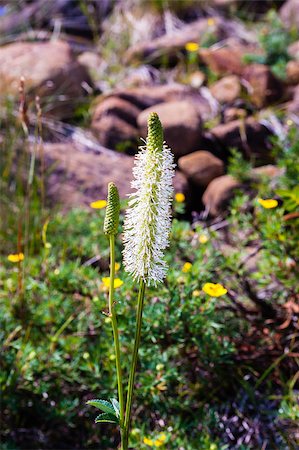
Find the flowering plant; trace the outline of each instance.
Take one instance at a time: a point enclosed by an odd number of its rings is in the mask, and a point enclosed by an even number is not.
[[[137,305],[135,335],[134,344],[127,391],[126,404],[123,389],[123,383],[119,337],[114,299],[114,289],[118,286],[115,282],[115,237],[118,230],[120,205],[118,192],[114,183],[109,183],[104,232],[109,237],[110,245],[110,280],[105,279],[104,283],[109,285],[109,315],[112,325],[114,342],[118,392],[118,400],[112,398],[110,401],[97,399],[88,401],[87,403],[101,410],[101,414],[96,418],[96,422],[119,423],[121,434],[121,450],[128,450],[129,434],[133,394],[139,347],[140,343],[143,307],[146,285],[161,283],[166,275],[167,267],[164,257],[164,252],[169,243],[169,236],[171,224],[171,203],[173,194],[172,181],[174,174],[173,154],[163,141],[163,129],[157,113],[151,113],[148,120],[148,135],[144,146],[140,146],[140,151],[137,155],[133,171],[134,179],[132,183],[133,192],[130,196],[129,207],[126,213],[124,225],[124,249],[123,253],[125,269],[139,284],[139,289]]]

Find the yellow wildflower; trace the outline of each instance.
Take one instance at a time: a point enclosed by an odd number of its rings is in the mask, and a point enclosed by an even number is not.
[[[183,266],[182,271],[184,273],[188,273],[192,268],[192,264],[190,262],[186,262]]]
[[[151,447],[155,446],[154,445],[154,441],[153,440],[146,437],[145,436],[143,440],[144,444],[145,444]]]
[[[176,192],[175,197],[176,202],[181,203],[183,203],[185,200],[185,195],[182,193],[177,193]]]
[[[266,209],[271,209],[277,207],[278,203],[278,201],[274,199],[262,199],[260,198],[257,200],[260,205]]]
[[[208,26],[214,26],[215,24],[215,19],[210,17],[211,18],[208,18],[207,22]]]
[[[205,283],[205,284],[202,289],[203,289],[204,292],[213,297],[219,297],[226,294],[227,293],[227,289],[226,289],[220,284],[209,283]]]
[[[102,209],[106,207],[107,205],[107,201],[105,200],[98,200],[90,203],[90,207],[94,209]]]
[[[198,297],[200,296],[200,291],[198,290],[194,290],[192,294],[192,296],[197,298]]]
[[[103,277],[102,280],[103,285],[107,288],[111,287],[110,286],[110,277]],[[122,279],[116,278],[114,280],[114,288],[116,289],[120,287],[123,283]]]
[[[120,263],[116,262],[115,265],[115,271],[118,271],[120,268]]]
[[[194,42],[187,42],[185,46],[185,49],[190,52],[194,52],[198,51],[199,47],[198,43]]]
[[[198,238],[199,243],[204,244],[209,240],[208,236],[204,234],[200,234]]]
[[[156,370],[159,371],[160,371],[164,369],[164,364],[163,364],[160,363],[156,365]]]
[[[165,443],[166,439],[166,435],[167,434],[164,433],[160,434],[158,438],[154,441],[154,445],[157,447],[159,447],[163,445]]]
[[[9,254],[7,258],[10,262],[16,263],[20,262],[24,260],[24,254],[20,252],[21,253],[13,254]]]
[[[89,360],[90,354],[88,352],[84,352],[83,355],[83,359],[87,360],[88,358]]]

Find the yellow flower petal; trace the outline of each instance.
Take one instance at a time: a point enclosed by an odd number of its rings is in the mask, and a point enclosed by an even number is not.
[[[18,253],[16,254],[9,254],[7,258],[10,262],[16,263],[20,262],[24,260],[24,254],[22,253]]]
[[[278,201],[274,199],[261,199],[261,198],[257,200],[259,204],[265,208],[266,209],[271,209],[277,207],[278,203]]]
[[[118,271],[120,268],[120,263],[116,262],[115,265],[115,271]]]
[[[144,444],[145,444],[152,447],[154,446],[154,442],[153,440],[146,437],[145,436],[143,440]]]
[[[190,262],[186,262],[183,266],[182,271],[184,273],[188,273],[192,268],[192,264]]]
[[[167,390],[167,386],[165,381],[160,382],[157,386],[156,386],[159,391],[165,391]]]
[[[114,280],[114,289],[116,289],[120,287],[123,283],[122,279],[116,278]],[[103,285],[107,288],[111,287],[110,286],[110,277],[103,277],[102,280]]]
[[[213,297],[219,297],[226,294],[227,293],[227,289],[226,289],[220,284],[209,283],[205,283],[205,284],[202,289],[203,289],[204,292]]]
[[[199,47],[198,43],[194,42],[188,42],[187,44],[186,42],[185,49],[190,52],[194,52],[198,50],[199,48]]]
[[[176,202],[181,203],[183,203],[185,200],[185,195],[182,193],[177,193],[176,192],[175,197]]]
[[[215,19],[213,18],[208,18],[207,22],[208,26],[212,26],[215,25]]]
[[[102,209],[106,207],[107,205],[107,201],[105,200],[98,200],[90,203],[90,207],[94,209]]]
[[[200,236],[199,234],[198,241],[202,244],[206,244],[204,243],[208,242],[209,239],[207,235],[203,234],[201,234]]]

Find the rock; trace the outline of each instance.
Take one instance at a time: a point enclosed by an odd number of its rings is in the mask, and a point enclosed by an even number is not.
[[[193,151],[198,147],[202,134],[202,120],[194,104],[190,101],[180,101],[156,104],[152,107],[145,110],[139,115],[137,119],[141,136],[145,138],[147,134],[147,121],[149,113],[155,111],[159,116],[163,126],[165,141],[172,150],[174,154],[177,158]]]
[[[46,169],[50,174],[47,180],[47,196],[53,201],[63,204],[67,210],[76,207],[88,206],[90,202],[99,199],[105,199],[107,194],[107,185],[110,181],[114,181],[117,185],[121,198],[126,198],[126,195],[131,191],[130,184],[132,177],[132,170],[134,158],[108,150],[100,154],[96,154],[90,151],[86,151],[72,142],[70,143],[46,143],[44,146],[44,153],[46,165]]]
[[[290,57],[298,61],[299,61],[299,40],[291,44],[288,48],[288,53]]]
[[[240,25],[235,22],[224,19],[216,16],[212,18],[202,18],[184,26],[180,29],[172,33],[169,33],[150,41],[142,42],[128,49],[124,59],[125,64],[129,64],[139,62],[146,60],[148,62],[158,64],[165,61],[165,57],[171,62],[177,60],[179,51],[185,51],[185,45],[189,42],[198,42],[206,37],[209,31],[217,37],[218,41],[233,36],[237,36]]]
[[[280,17],[283,23],[286,27],[291,28],[298,29],[299,27],[299,5],[298,0],[287,0],[281,8],[280,11]]]
[[[287,109],[288,109],[288,112],[293,113],[297,115],[299,115],[299,85],[295,88],[293,100],[290,102]]]
[[[0,91],[2,97],[9,95],[17,96],[19,87],[20,77],[25,77],[25,88],[31,98],[36,95],[40,97],[42,104],[44,114],[49,114],[59,118],[67,118],[73,115],[74,109],[78,102],[87,92],[84,88],[84,84],[89,83],[90,79],[85,69],[78,62],[73,55],[70,47],[66,42],[59,41],[39,42],[31,43],[19,42],[0,47]]]
[[[295,85],[299,84],[299,61],[289,61],[286,66],[286,83],[290,85]]]
[[[247,115],[247,111],[245,109],[241,108],[233,107],[228,107],[230,108],[226,108],[223,113],[223,119],[224,123],[227,123],[236,120],[240,119],[244,119]]]
[[[102,60],[100,56],[96,53],[91,51],[85,51],[78,56],[78,61],[86,70],[93,81],[96,82],[101,78],[101,74],[100,69],[102,64]]]
[[[218,158],[213,155],[210,152],[202,150],[204,151],[197,151],[188,155],[181,157],[178,162],[178,165],[181,170],[186,176],[189,181],[201,187],[205,187],[214,179],[224,174],[224,163]]]
[[[92,127],[97,129],[99,124],[103,117],[110,115],[113,115],[127,122],[133,126],[137,127],[137,117],[141,111],[138,107],[131,103],[116,96],[111,96],[98,103],[94,108],[92,116]]]
[[[189,196],[189,185],[188,181],[186,177],[181,171],[177,170],[176,169],[175,174],[173,179],[173,183],[174,191],[177,193],[183,193],[186,197]]]
[[[250,86],[248,90],[249,95],[250,99],[254,105],[258,108],[265,106],[270,103],[276,101],[280,99],[283,93],[283,86],[281,82],[275,77],[268,66],[261,64],[251,64],[244,69],[243,74],[243,78],[248,82]]]
[[[250,53],[256,53],[256,48],[251,46],[245,46],[233,40],[229,45],[221,47],[211,48],[203,48],[199,50],[199,54],[201,59],[204,64],[208,66],[210,70],[218,75],[223,75],[230,74],[241,75],[246,67],[243,59],[245,54]]]
[[[116,149],[120,151],[125,151],[133,147],[137,147],[137,140],[139,136],[137,128],[132,125],[121,118],[113,114],[107,114],[109,115],[104,115],[98,120],[94,119],[92,123],[92,129],[94,133],[97,137],[100,143],[105,147],[112,149]]]
[[[284,172],[284,168],[281,168],[274,165],[268,164],[270,165],[259,166],[261,167],[256,167],[251,170],[250,175],[252,179],[259,179],[263,177],[268,177],[271,181],[271,186],[273,182],[274,181],[278,180],[276,179],[282,176]]]
[[[212,85],[210,89],[212,94],[218,102],[223,103],[231,103],[235,101],[239,97],[241,93],[241,85],[238,76],[234,75],[230,75],[223,78]]]
[[[244,120],[236,120],[225,124],[221,124],[215,127],[211,130],[211,134],[228,150],[231,148],[236,148],[241,150],[246,157],[251,158],[255,158],[258,160],[266,162],[270,162],[271,160],[269,153],[271,146],[268,139],[272,134],[270,130],[253,118],[248,118]]]
[[[230,175],[223,175],[223,176],[216,178],[210,183],[205,191],[202,199],[203,203],[209,214],[213,216],[217,216],[224,212],[228,204],[232,197],[235,190],[241,186],[239,182]]]
[[[139,87],[130,88],[122,89],[117,89],[107,96],[108,98],[111,96],[116,97],[116,96],[133,104],[139,108],[144,109],[152,106],[159,103],[177,100],[182,100],[190,96],[196,95],[198,91],[187,86],[182,84],[176,83],[168,83],[170,84],[158,85],[150,85]]]

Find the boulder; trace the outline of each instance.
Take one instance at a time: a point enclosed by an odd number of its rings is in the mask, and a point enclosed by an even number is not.
[[[111,96],[96,104],[93,111],[92,116],[92,128],[97,129],[98,125],[103,118],[109,115],[113,115],[127,122],[133,126],[137,127],[137,118],[141,110],[136,106],[132,103],[116,96]]]
[[[288,53],[290,57],[298,61],[299,61],[299,40],[291,44],[288,48]]]
[[[202,119],[195,105],[190,101],[184,100],[186,101],[176,101],[158,104],[141,112],[137,119],[141,136],[145,138],[147,134],[147,121],[149,113],[155,111],[159,116],[164,129],[164,137],[166,142],[177,158],[196,150],[198,147],[202,134]]]
[[[258,108],[260,108],[278,100],[282,97],[283,91],[283,86],[282,82],[275,77],[268,66],[261,64],[251,64],[244,69],[243,73],[243,77],[249,85],[248,91],[249,97],[252,103]]]
[[[224,123],[227,123],[236,120],[240,119],[244,119],[247,115],[247,111],[246,110],[242,108],[232,107],[227,107],[223,112],[223,119]]]
[[[231,103],[238,99],[241,93],[241,86],[240,81],[238,76],[234,75],[230,75],[223,78],[212,85],[210,89],[212,94],[218,102],[223,103]]]
[[[272,134],[270,130],[267,127],[251,117],[244,120],[236,120],[223,124],[218,125],[211,130],[211,133],[222,146],[227,150],[234,148],[240,149],[247,158],[255,158],[260,161],[267,162],[271,162],[270,153],[271,146],[269,142],[269,138]]]
[[[256,48],[251,46],[246,46],[239,43],[234,40],[227,45],[222,47],[200,48],[199,53],[200,57],[203,63],[208,66],[211,71],[218,75],[225,75],[230,74],[241,75],[243,72],[246,66],[244,62],[244,55],[248,53],[256,53]]]
[[[125,151],[137,145],[137,141],[139,134],[138,129],[126,121],[116,115],[112,114],[104,115],[98,120],[95,118],[92,122],[92,130],[98,139],[101,144],[105,147],[112,149],[116,149],[120,151]]]
[[[216,16],[212,18],[201,18],[189,24],[184,25],[181,29],[177,29],[173,32],[165,34],[160,37],[144,42],[139,43],[128,49],[125,55],[124,62],[128,64],[144,61],[157,64],[164,62],[166,57],[169,63],[177,60],[179,51],[185,51],[185,45],[189,42],[193,42],[200,43],[201,39],[205,39],[209,32],[213,33],[219,40],[226,39],[232,36],[236,36],[239,34],[241,25],[231,21]]]
[[[221,160],[210,153],[210,152],[202,150],[203,151],[197,151],[188,155],[181,157],[178,162],[178,165],[180,169],[186,176],[189,181],[196,185],[204,188],[214,179],[224,174],[224,164]]]
[[[99,154],[84,149],[72,142],[68,143],[47,143],[43,146],[46,168],[49,173],[49,177],[47,177],[47,196],[53,201],[63,204],[66,209],[77,207],[88,206],[91,201],[101,199],[105,199],[107,194],[107,185],[110,181],[114,181],[117,185],[121,198],[126,198],[126,195],[131,191],[130,182],[132,178],[132,170],[134,158],[107,149]]]
[[[298,0],[287,0],[281,8],[280,11],[280,17],[283,23],[286,27],[291,28],[298,29],[299,27],[299,4]]]
[[[203,195],[202,200],[205,207],[209,214],[213,216],[217,216],[224,212],[229,202],[233,196],[235,190],[241,186],[239,182],[230,175],[224,175],[214,179],[208,186]]]
[[[141,109],[147,108],[159,103],[171,101],[183,100],[187,97],[192,97],[198,95],[198,91],[186,85],[177,83],[168,83],[170,84],[158,85],[150,85],[139,87],[120,89],[116,89],[106,97],[118,97],[131,103]]]
[[[297,115],[299,115],[299,85],[295,88],[294,93],[293,100],[290,102],[287,109],[288,109],[288,112],[293,113]]]
[[[2,97],[9,95],[17,96],[19,91],[20,78],[25,76],[25,88],[30,98],[38,95],[41,99],[44,114],[50,114],[58,118],[67,118],[72,116],[75,108],[86,93],[84,85],[90,82],[89,76],[84,67],[80,65],[72,53],[70,46],[66,43],[58,40],[49,42],[18,42],[0,47],[0,92]]]
[[[286,83],[290,85],[295,85],[299,84],[299,61],[289,61],[286,66]]]

